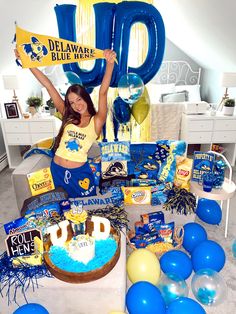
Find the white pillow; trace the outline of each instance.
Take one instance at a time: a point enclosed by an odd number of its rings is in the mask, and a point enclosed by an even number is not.
[[[200,85],[178,85],[180,86],[175,86],[175,91],[177,92],[187,90],[188,92],[188,101],[191,102],[197,102],[201,101],[200,90]]]
[[[165,103],[180,102],[184,102],[188,101],[188,91],[181,91],[177,92],[162,94],[161,97],[161,102]]]
[[[160,102],[160,98],[162,94],[171,93],[175,91],[175,85],[173,84],[162,84],[148,83],[145,85],[148,91],[148,92],[150,99],[150,103],[153,104],[158,103]]]

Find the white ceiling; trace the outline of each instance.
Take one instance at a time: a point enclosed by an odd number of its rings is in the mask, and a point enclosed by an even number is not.
[[[182,50],[201,66],[207,69],[213,69],[226,72],[236,72],[236,0],[154,0],[154,4],[161,14],[164,21],[166,32],[166,37],[171,40],[174,44]]]

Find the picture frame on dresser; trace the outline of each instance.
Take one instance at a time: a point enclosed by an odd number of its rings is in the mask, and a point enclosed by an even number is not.
[[[6,114],[7,119],[19,118],[19,112],[17,107],[17,103],[16,102],[12,102],[10,103],[4,103]]]

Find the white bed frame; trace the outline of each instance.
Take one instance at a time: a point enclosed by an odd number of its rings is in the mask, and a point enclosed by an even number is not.
[[[158,72],[152,80],[151,82],[152,82],[156,84],[169,84],[173,83],[176,85],[196,85],[200,84],[201,71],[201,67],[196,71],[194,71],[188,62],[184,61],[163,61],[160,68]]]
[[[180,130],[183,108],[183,103],[162,103],[158,102],[151,104],[151,140],[153,141],[161,139],[165,139],[178,140],[180,135]],[[168,84],[181,85],[200,85],[201,67],[197,70],[193,70],[188,62],[184,61],[163,61],[161,66],[158,72],[154,78],[150,82],[154,84],[158,90],[158,85]]]

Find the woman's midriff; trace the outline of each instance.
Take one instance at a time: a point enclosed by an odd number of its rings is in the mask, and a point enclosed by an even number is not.
[[[59,165],[66,168],[78,168],[84,165],[86,163],[84,162],[77,162],[68,160],[63,158],[56,155],[54,157],[54,162]]]

